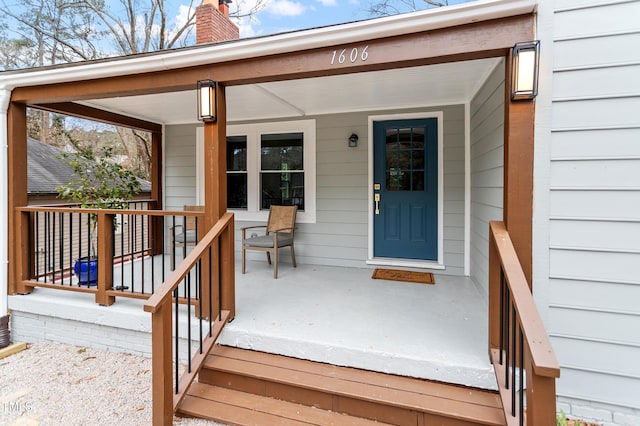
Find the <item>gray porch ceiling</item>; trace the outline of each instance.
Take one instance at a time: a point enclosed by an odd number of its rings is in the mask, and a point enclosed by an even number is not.
[[[236,86],[227,88],[227,119],[231,122],[279,118],[290,118],[332,113],[413,107],[467,102],[471,99],[496,65],[500,62],[499,58],[486,59],[345,75]],[[92,100],[81,102],[86,105],[150,121],[166,124],[196,123],[196,91],[192,91]]]

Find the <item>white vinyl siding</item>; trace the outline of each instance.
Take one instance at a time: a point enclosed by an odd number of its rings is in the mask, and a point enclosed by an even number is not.
[[[317,219],[315,224],[298,223],[296,234],[296,257],[299,262],[351,267],[366,267],[368,236],[368,217],[370,205],[367,198],[368,172],[368,116],[388,113],[388,111],[370,111],[356,113],[315,116],[316,124],[316,183]],[[464,274],[464,105],[403,111],[393,110],[392,114],[411,113],[427,111],[444,111],[444,262],[446,269],[437,273],[460,275]],[[359,135],[358,148],[349,148],[347,144],[348,138],[353,132]],[[259,254],[247,253],[254,258],[263,259]],[[247,226],[255,222],[242,222],[237,226]],[[282,261],[289,262],[288,256],[283,256]],[[241,244],[239,238],[235,245]]]
[[[352,267],[366,267],[368,236],[368,217],[370,205],[367,198],[368,172],[368,116],[383,114],[389,111],[370,111],[347,114],[324,115],[304,118],[316,120],[316,196],[316,223],[298,223],[296,234],[296,258],[301,262],[309,264],[321,264]],[[446,269],[437,273],[460,275],[464,273],[464,112],[464,105],[401,111],[394,110],[392,114],[428,111],[444,111],[444,262]],[[183,205],[196,203],[196,126],[167,126],[165,142],[165,204],[167,208],[182,209]],[[348,138],[353,132],[359,135],[358,148],[349,148],[347,144]],[[260,222],[236,220],[237,228],[256,224]],[[236,232],[236,249],[241,248],[240,233]],[[250,258],[263,259],[259,253],[249,253]],[[289,262],[288,256],[283,256],[282,261]]]
[[[547,151],[548,164],[539,164],[536,170],[545,170],[548,177],[548,208],[534,212],[534,223],[543,224],[542,218],[547,217],[548,241],[539,238],[533,242],[540,246],[533,256],[545,253],[540,247],[547,246],[548,262],[535,260],[534,289],[536,276],[547,274],[539,281],[546,282],[546,322],[562,371],[557,390],[560,401],[612,411],[615,422],[616,411],[640,419],[640,298],[640,114],[640,1],[559,0],[541,9],[538,27],[547,34],[547,43],[542,48],[549,85],[553,88],[546,104],[537,103],[537,114],[544,116],[550,107],[545,132],[539,133],[536,142],[539,153]],[[610,421],[611,417],[604,416],[599,420]]]
[[[169,210],[183,210],[185,205],[196,205],[196,125],[175,125],[165,127],[164,148],[164,209]]]
[[[505,94],[504,77],[504,64],[502,60],[495,68],[489,77],[472,100],[470,106],[471,116],[471,277],[488,297],[488,251],[489,221],[503,219],[504,133],[504,98]]]

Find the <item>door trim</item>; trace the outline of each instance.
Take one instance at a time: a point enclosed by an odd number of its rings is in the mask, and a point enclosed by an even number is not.
[[[436,269],[445,269],[444,260],[444,226],[443,222],[444,216],[444,170],[443,147],[444,143],[443,132],[443,121],[444,115],[443,111],[430,111],[417,113],[376,115],[368,116],[368,187],[367,191],[368,211],[368,245],[367,264],[390,266],[400,266]],[[437,232],[438,236],[437,247],[437,261],[420,261],[403,259],[379,258],[374,257],[374,224],[374,210],[373,195],[374,173],[374,139],[373,122],[378,121],[412,119],[421,119],[424,118],[437,118],[438,148],[438,190]]]

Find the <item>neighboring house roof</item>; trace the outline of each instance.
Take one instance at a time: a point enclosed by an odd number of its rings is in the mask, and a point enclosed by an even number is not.
[[[57,194],[57,186],[65,185],[74,177],[73,169],[60,156],[64,151],[58,148],[39,141],[29,137],[27,142],[28,150],[28,195]],[[141,192],[151,192],[151,182],[139,178],[141,185]]]
[[[58,186],[67,184],[73,176],[73,171],[60,156],[63,151],[56,147],[43,143],[32,138],[28,138],[27,144],[28,148],[28,194],[55,194]]]

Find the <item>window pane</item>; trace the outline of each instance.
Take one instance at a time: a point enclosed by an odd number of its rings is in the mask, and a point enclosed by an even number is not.
[[[401,151],[398,153],[398,157],[399,167],[402,169],[409,169],[409,171],[412,167],[412,161],[411,163],[412,156],[412,152],[410,151]]]
[[[425,153],[424,148],[424,129],[420,128],[391,128],[386,130],[386,189],[390,191],[424,191],[424,167],[425,161],[424,157]]]
[[[261,135],[261,170],[280,170],[284,171],[293,170],[303,170],[303,133],[284,133],[280,134],[267,134]]]
[[[403,170],[398,168],[387,170],[386,177],[386,189],[389,191],[407,191],[411,189],[411,185],[410,178],[411,172],[407,170]]]
[[[424,169],[424,151],[422,150],[413,150],[412,155],[413,160],[412,167],[414,169]]]
[[[231,136],[227,138],[227,171],[247,171],[247,140],[246,136]]]
[[[261,209],[266,210],[272,205],[297,205],[299,210],[304,210],[304,172],[284,172],[282,173],[261,173]]]
[[[227,207],[233,209],[247,209],[247,140],[246,136],[228,136],[227,141]]]
[[[412,137],[413,141],[413,148],[423,148],[424,146],[424,141],[425,137],[424,135],[425,129],[423,128],[414,128],[412,129],[413,133]]]
[[[412,135],[412,129],[408,128],[404,129],[398,129],[398,140],[400,147],[400,149],[410,149],[411,147]]]
[[[235,209],[247,209],[247,173],[227,173],[227,200],[228,208]]]

